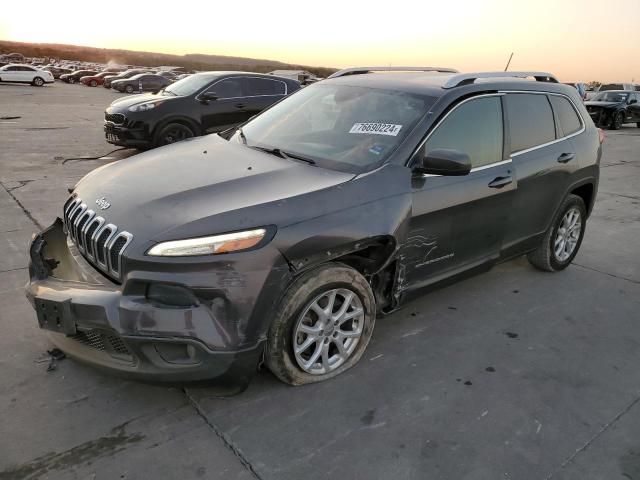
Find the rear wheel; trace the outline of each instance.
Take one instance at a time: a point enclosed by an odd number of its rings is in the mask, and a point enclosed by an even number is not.
[[[195,136],[195,134],[191,128],[183,124],[177,123],[170,123],[162,128],[155,136],[154,144],[156,147],[175,143]]]
[[[97,81],[95,80],[91,80],[90,82],[90,86],[92,87],[96,87],[97,85]]]
[[[618,112],[612,117],[610,128],[613,130],[617,130],[621,128],[623,123],[624,117],[623,112]]]
[[[584,234],[586,223],[586,207],[582,198],[576,195],[570,194],[564,201],[557,215],[539,247],[528,255],[529,262],[538,269],[552,272],[562,270],[572,262],[580,247]]]
[[[44,84],[44,80],[40,77],[35,77],[32,82],[32,85],[39,87],[40,87]]]
[[[283,382],[293,385],[299,385],[323,381],[336,376],[355,365],[363,354],[370,340],[375,324],[375,299],[369,284],[359,272],[343,264],[330,263],[306,273],[299,278],[290,286],[280,304],[268,334],[265,361],[270,370]]]

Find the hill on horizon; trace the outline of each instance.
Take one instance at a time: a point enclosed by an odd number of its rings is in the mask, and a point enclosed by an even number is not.
[[[254,71],[263,73],[278,69],[306,70],[324,78],[337,70],[333,68],[290,64],[274,60],[258,59],[242,57],[196,53],[181,55],[118,49],[110,49],[62,44],[17,42],[0,40],[0,54],[18,52],[27,57],[41,57],[102,63],[113,63],[126,65],[155,66],[167,65],[184,67],[188,69],[199,70],[215,69],[224,70]]]

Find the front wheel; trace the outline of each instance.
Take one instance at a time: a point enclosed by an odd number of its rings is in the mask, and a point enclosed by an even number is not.
[[[131,85],[126,85],[125,88],[126,93],[130,93],[129,94],[133,93],[134,89],[135,88]]]
[[[277,310],[268,334],[265,361],[270,370],[282,381],[291,385],[301,385],[323,381],[336,376],[355,365],[363,354],[370,340],[375,324],[376,309],[374,296],[370,286],[364,277],[354,269],[342,264],[330,263],[319,267],[301,276],[288,289]]]
[[[68,83],[73,84],[76,82],[75,78],[71,77],[69,78],[68,79]]]
[[[178,123],[170,123],[161,129],[155,136],[154,145],[157,147],[178,142],[195,136],[195,133],[186,125]]]
[[[95,80],[91,80],[90,82],[90,86],[92,87],[96,87],[97,85],[97,81]]]
[[[557,215],[539,247],[528,255],[529,262],[538,269],[551,272],[563,270],[572,262],[578,251],[583,239],[586,223],[586,207],[582,198],[576,195],[570,194],[564,201]]]
[[[32,82],[32,85],[39,87],[40,87],[44,84],[44,80],[40,77],[35,77]]]
[[[621,128],[623,123],[624,118],[624,114],[622,112],[618,112],[612,117],[610,128],[613,130],[617,130]]]

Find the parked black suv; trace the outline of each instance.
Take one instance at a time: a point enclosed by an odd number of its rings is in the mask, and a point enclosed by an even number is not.
[[[615,130],[621,128],[624,123],[635,123],[640,129],[640,92],[632,91],[616,91],[610,90],[598,92],[590,101],[584,102],[587,110],[592,119],[597,126],[606,127]]]
[[[104,128],[107,141],[112,144],[143,149],[169,144],[192,137],[221,131],[242,123],[301,87],[297,81],[268,75],[243,72],[207,72],[195,74],[171,84],[155,95],[150,95],[122,98],[113,102],[106,110]]]
[[[534,267],[557,272],[570,265],[580,246],[597,191],[602,140],[575,91],[546,73],[509,72],[458,74],[446,69],[379,74],[363,67],[340,72],[285,99],[233,132],[188,140],[94,170],[76,185],[57,222],[34,238],[31,247],[30,281],[26,290],[40,323],[64,352],[83,361],[133,377],[183,381],[227,377],[245,386],[262,359],[280,379],[294,385],[327,380],[356,364],[372,336],[376,315],[391,312],[412,296],[464,274],[486,270],[498,262],[526,254]]]

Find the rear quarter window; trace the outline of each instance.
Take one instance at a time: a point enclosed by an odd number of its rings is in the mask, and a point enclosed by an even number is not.
[[[561,131],[564,136],[570,135],[579,131],[582,127],[582,123],[575,109],[571,103],[567,98],[555,95],[551,95],[549,98],[557,117]]]
[[[555,132],[555,124],[550,103],[546,95],[542,94],[524,94],[516,93],[506,95],[506,102],[511,140],[511,153],[524,150],[554,141],[556,137]]]

